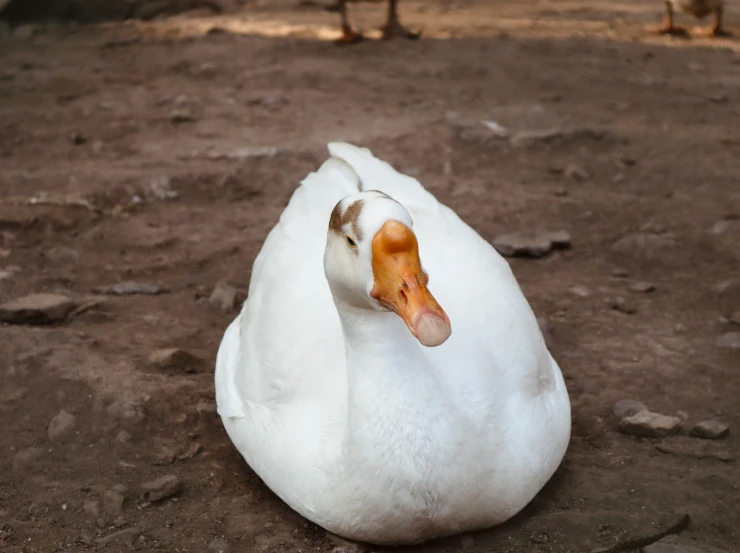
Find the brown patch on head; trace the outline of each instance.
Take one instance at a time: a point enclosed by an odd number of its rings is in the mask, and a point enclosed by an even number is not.
[[[329,229],[340,234],[344,234],[343,227],[349,223],[357,241],[362,240],[362,233],[359,224],[359,216],[362,210],[364,204],[363,200],[358,200],[353,203],[342,213],[341,206],[341,202],[336,205],[330,217],[329,225]]]

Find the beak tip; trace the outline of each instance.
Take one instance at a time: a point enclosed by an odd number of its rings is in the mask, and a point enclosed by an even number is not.
[[[421,344],[427,347],[435,347],[444,343],[451,336],[451,328],[449,320],[445,317],[443,318],[436,314],[430,313],[423,315],[416,321],[414,333]]]

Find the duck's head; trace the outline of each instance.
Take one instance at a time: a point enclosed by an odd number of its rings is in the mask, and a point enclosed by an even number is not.
[[[449,318],[426,286],[430,278],[422,268],[416,236],[412,229],[412,219],[405,207],[384,193],[376,191],[365,191],[345,198],[336,205],[331,215],[324,260],[325,272],[335,298],[355,307],[393,312],[402,318],[408,328],[421,344],[431,347],[440,345],[450,336],[451,330]]]

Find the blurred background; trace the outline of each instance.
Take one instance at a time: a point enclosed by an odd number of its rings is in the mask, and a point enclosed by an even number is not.
[[[98,550],[274,552],[354,550],[290,511],[253,474],[227,438],[215,410],[212,379],[215,354],[224,330],[246,298],[252,261],[298,183],[327,157],[326,142],[342,140],[365,146],[423,184],[489,241],[523,232],[509,260],[567,380],[573,406],[573,437],[565,461],[551,482],[523,513],[499,528],[423,546],[419,551],[572,553],[650,537],[690,514],[692,524],[682,533],[708,551],[740,549],[738,441],[740,376],[740,5],[726,1],[725,25],[736,37],[708,37],[712,16],[699,21],[677,11],[674,19],[689,30],[682,37],[657,34],[666,9],[662,0],[401,0],[400,21],[422,32],[420,40],[378,40],[388,10],[386,2],[349,2],[349,20],[368,40],[339,47],[340,20],[334,0],[0,0],[0,320],[0,483],[0,550],[14,552]],[[620,426],[622,400],[642,401],[650,410],[679,419],[682,430],[673,436],[635,437]],[[565,230],[570,248],[532,252],[525,241]],[[695,423],[720,421],[715,440],[691,436]],[[159,482],[161,501],[142,500],[142,486]],[[39,305],[38,293],[54,294]]]

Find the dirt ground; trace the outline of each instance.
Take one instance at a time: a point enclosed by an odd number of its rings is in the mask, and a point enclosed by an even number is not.
[[[81,302],[101,297],[94,289],[127,280],[166,287],[160,295],[112,296],[58,325],[0,327],[0,549],[7,552],[106,551],[330,551],[336,546],[323,531],[292,512],[265,487],[233,448],[215,411],[212,367],[223,331],[237,313],[208,301],[215,284],[227,281],[245,299],[253,259],[298,182],[326,158],[325,142],[344,139],[366,147],[416,178],[489,240],[507,232],[530,229],[568,230],[573,248],[539,259],[512,259],[512,267],[536,313],[550,322],[551,348],[567,379],[573,407],[573,437],[565,460],[553,480],[523,513],[497,529],[416,547],[419,552],[450,551],[540,553],[584,552],[657,532],[689,513],[692,523],[681,535],[731,551],[740,551],[740,407],[740,351],[716,346],[717,337],[740,329],[726,318],[740,307],[740,39],[651,37],[644,29],[661,18],[662,2],[555,0],[448,2],[402,1],[402,19],[425,32],[422,41],[371,41],[349,48],[335,47],[337,16],[311,5],[254,3],[219,17],[197,12],[159,21],[87,27],[56,25],[3,28],[0,53],[0,302],[41,291],[68,293]],[[641,400],[655,411],[696,421],[718,417],[732,427],[730,437],[711,444],[725,461],[696,453],[709,443],[695,438],[641,439],[618,433],[611,406],[625,397]],[[153,349],[179,347],[202,359],[188,369],[155,367],[147,360]],[[150,504],[142,500],[141,485],[170,474],[184,483],[180,495]],[[377,28],[384,19],[384,4],[352,5],[351,18],[363,29]],[[77,417],[72,432],[51,442],[46,428],[61,409]],[[516,141],[499,138],[481,123],[492,120],[515,133]],[[729,24],[740,34],[740,10],[730,3]],[[641,280],[657,287],[651,294],[629,290]]]

